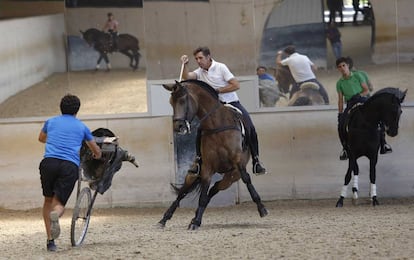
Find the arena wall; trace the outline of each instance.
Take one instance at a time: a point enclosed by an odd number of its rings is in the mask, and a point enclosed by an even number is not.
[[[9,97],[41,81],[55,72],[62,72],[66,71],[65,39],[64,37],[65,27],[63,14],[51,15],[17,19],[6,20],[0,21],[0,34],[8,40],[0,40],[0,103]]]
[[[348,162],[338,160],[340,148],[336,128],[336,110],[304,110],[297,110],[274,112],[251,113],[256,125],[260,141],[261,158],[269,171],[269,175],[259,176],[251,175],[253,183],[263,200],[335,198],[339,196]],[[121,146],[136,155],[140,165],[138,169],[126,162],[115,176],[111,188],[103,195],[98,195],[96,207],[132,206],[136,207],[159,206],[166,206],[174,200],[175,196],[170,187],[170,183],[176,183],[175,174],[176,169],[174,153],[174,141],[170,116],[153,117],[140,115],[119,115],[113,118],[103,117],[85,117],[80,116],[90,128],[107,127],[114,131],[120,138]],[[29,118],[19,121],[0,121],[0,137],[2,149],[0,151],[0,170],[2,177],[0,184],[0,207],[14,209],[38,208],[42,206],[42,197],[38,169],[38,165],[42,157],[44,145],[37,141],[38,134],[45,118]],[[414,107],[404,107],[402,116],[399,136],[387,139],[395,151],[391,154],[380,155],[377,167],[377,185],[379,199],[386,197],[412,197],[414,193],[414,176],[412,164],[412,144],[414,140]],[[368,161],[364,158],[360,158],[360,196],[368,198],[369,184]],[[230,198],[225,203],[235,203],[251,200],[243,182],[232,185]],[[67,207],[73,207],[75,195],[72,195]]]

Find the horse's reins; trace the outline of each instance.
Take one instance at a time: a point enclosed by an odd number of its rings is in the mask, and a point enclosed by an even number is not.
[[[185,115],[184,119],[181,118],[173,119],[173,121],[184,121],[188,130],[189,134],[191,131],[190,132],[191,127],[190,126],[192,122],[192,119],[188,120],[189,104],[189,97],[190,95],[188,91],[187,87],[184,86],[186,98],[186,108]],[[221,128],[213,129],[204,129],[200,128],[201,131],[203,135],[207,135],[217,133],[223,131],[236,129],[237,130],[241,130],[235,126],[226,126]],[[214,108],[213,108],[209,111],[201,118],[199,120],[200,123],[207,119],[208,118],[215,112],[219,109],[221,104],[219,100],[217,100],[217,102]]]

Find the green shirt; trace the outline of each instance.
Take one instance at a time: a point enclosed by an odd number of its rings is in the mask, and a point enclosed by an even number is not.
[[[346,78],[341,77],[338,81],[336,85],[336,88],[338,93],[342,93],[345,99],[345,101],[349,101],[354,95],[359,94],[363,92],[363,88],[361,85],[362,83],[366,83],[366,82],[363,77],[360,73],[350,72],[350,77],[345,79]]]
[[[359,70],[353,70],[352,72],[357,74],[361,74],[360,75],[364,80],[364,81],[367,85],[370,92],[373,91],[373,87],[368,77],[368,75],[365,71]]]

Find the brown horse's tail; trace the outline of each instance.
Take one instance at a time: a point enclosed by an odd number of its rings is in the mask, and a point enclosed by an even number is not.
[[[170,183],[171,186],[173,190],[176,194],[177,195],[183,194],[187,194],[195,190],[196,192],[200,192],[200,188],[201,180],[199,177],[200,176],[193,176],[187,175],[183,184],[176,184]]]

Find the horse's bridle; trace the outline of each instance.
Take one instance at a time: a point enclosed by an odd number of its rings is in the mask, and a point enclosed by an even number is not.
[[[195,116],[194,114],[191,119],[190,117],[189,119],[189,114],[190,106],[189,108],[190,101],[189,97],[190,95],[186,86],[182,85],[182,88],[178,91],[171,94],[177,99],[182,97],[185,95],[186,100],[186,104],[184,116],[183,118],[175,118],[174,117],[173,122],[182,122],[184,123],[186,128],[184,130],[180,131],[184,134],[189,133],[191,133],[191,124]],[[207,119],[210,115],[211,115],[219,108],[221,104],[219,100],[217,100],[216,106],[209,111],[201,118],[199,120],[200,123]]]

